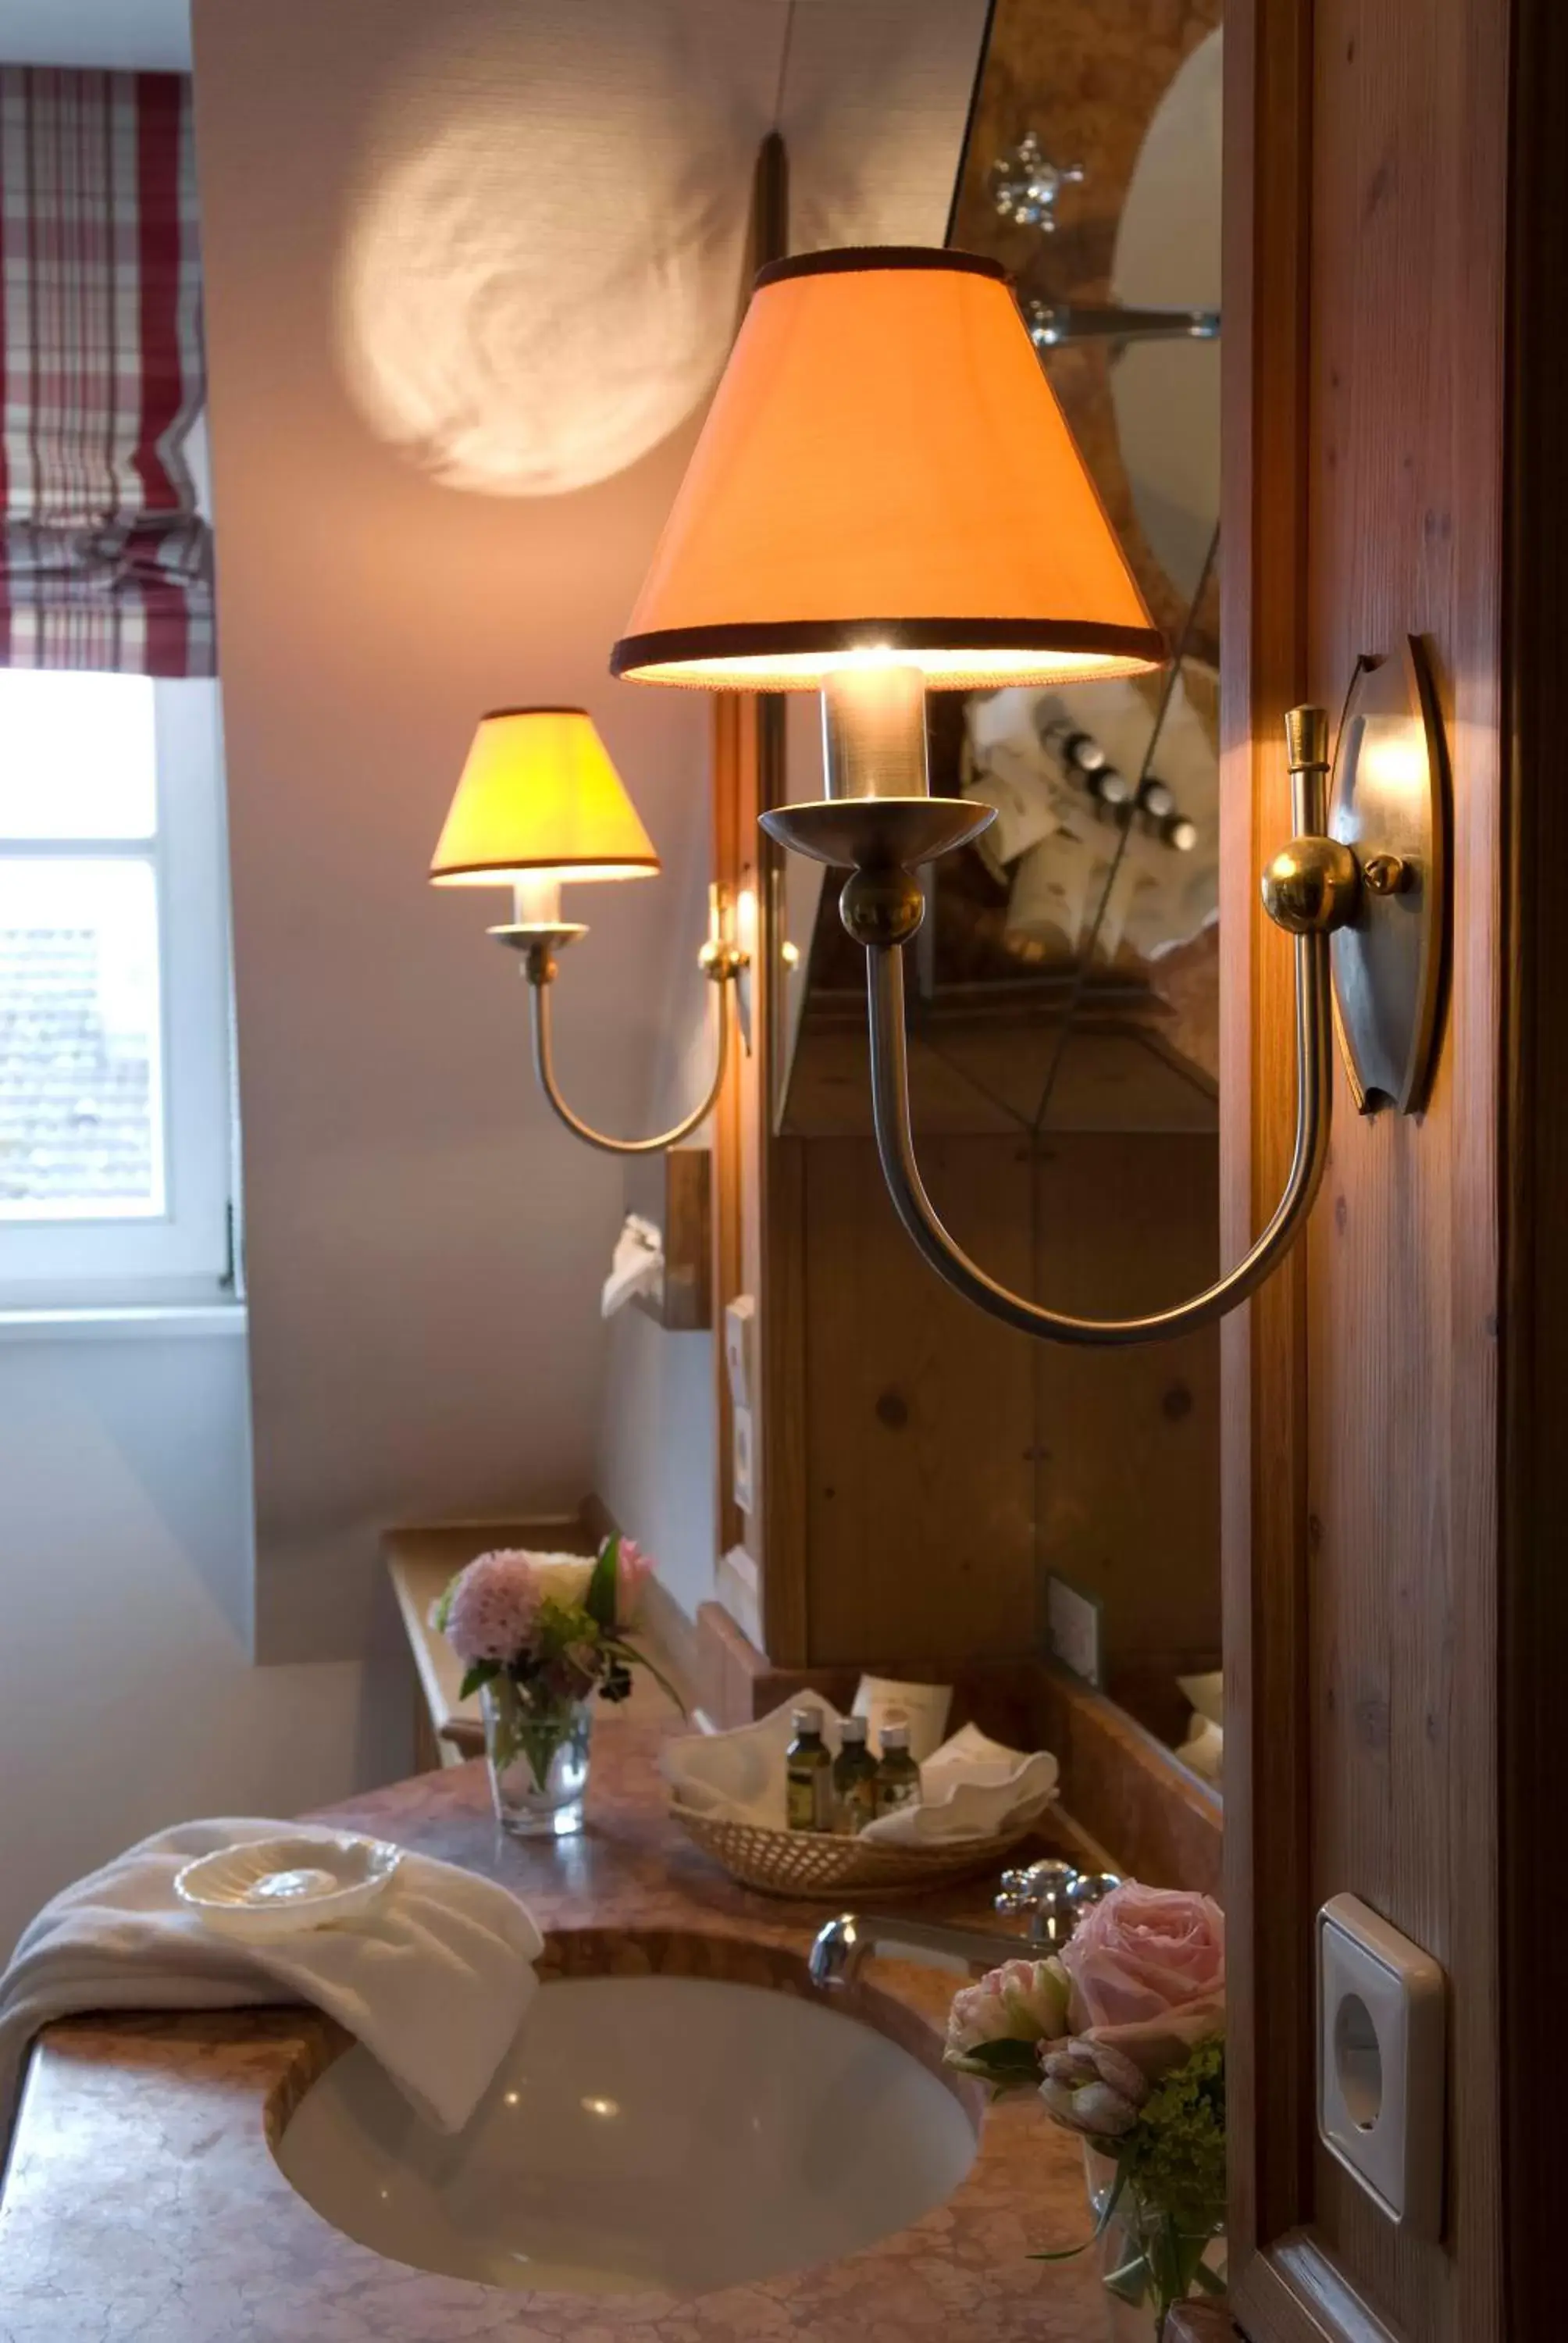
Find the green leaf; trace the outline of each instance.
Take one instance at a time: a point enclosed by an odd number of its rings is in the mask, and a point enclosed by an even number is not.
[[[963,2071],[980,2076],[1000,2090],[1040,2087],[1040,2071],[1036,2044],[1010,2038],[983,2042],[960,2055],[950,2057],[949,2063]]]
[[[599,1554],[583,1600],[585,1610],[600,1628],[607,1633],[614,1629],[618,1586],[618,1560],[620,1539],[618,1532],[607,1539]]]
[[[494,1681],[502,1672],[501,1664],[487,1660],[476,1663],[468,1668],[462,1680],[459,1694],[460,1699],[467,1699],[485,1685]]]

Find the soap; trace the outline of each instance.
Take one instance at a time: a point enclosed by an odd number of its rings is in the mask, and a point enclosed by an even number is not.
[[[336,1892],[341,1884],[331,1873],[322,1868],[309,1866],[272,1872],[265,1875],[246,1890],[244,1900],[249,1904],[288,1900]]]

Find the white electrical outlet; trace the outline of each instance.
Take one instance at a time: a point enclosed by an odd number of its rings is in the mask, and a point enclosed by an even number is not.
[[[1102,1631],[1101,1606],[1094,1598],[1086,1595],[1053,1573],[1047,1579],[1047,1643],[1051,1655],[1096,1689],[1102,1684],[1101,1655]]]
[[[1319,2131],[1326,2147],[1356,2178],[1384,2217],[1415,2237],[1435,2242],[1442,2231],[1445,2076],[1445,1979],[1439,1963],[1352,1895],[1332,1897],[1318,1913],[1319,2042]]]

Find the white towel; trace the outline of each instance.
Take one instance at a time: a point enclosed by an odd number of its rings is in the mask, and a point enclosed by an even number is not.
[[[369,2049],[423,2117],[447,2134],[462,2129],[487,2088],[532,1998],[542,1936],[524,1906],[498,1885],[433,1858],[406,1853],[384,1894],[355,1919],[250,1945],[218,1936],[176,1899],[173,1880],[186,1862],[232,1844],[310,1834],[297,1825],[249,1818],[189,1822],[154,1835],[57,1896],[27,1926],[0,1982],[0,2146],[7,2138],[27,2048],[41,2028],[68,2014],[118,2010],[190,2010],[256,2005],[310,2003],[331,2016]]]

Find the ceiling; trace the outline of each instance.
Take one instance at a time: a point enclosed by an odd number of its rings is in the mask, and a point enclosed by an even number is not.
[[[0,63],[188,70],[191,61],[190,0],[0,0]]]

